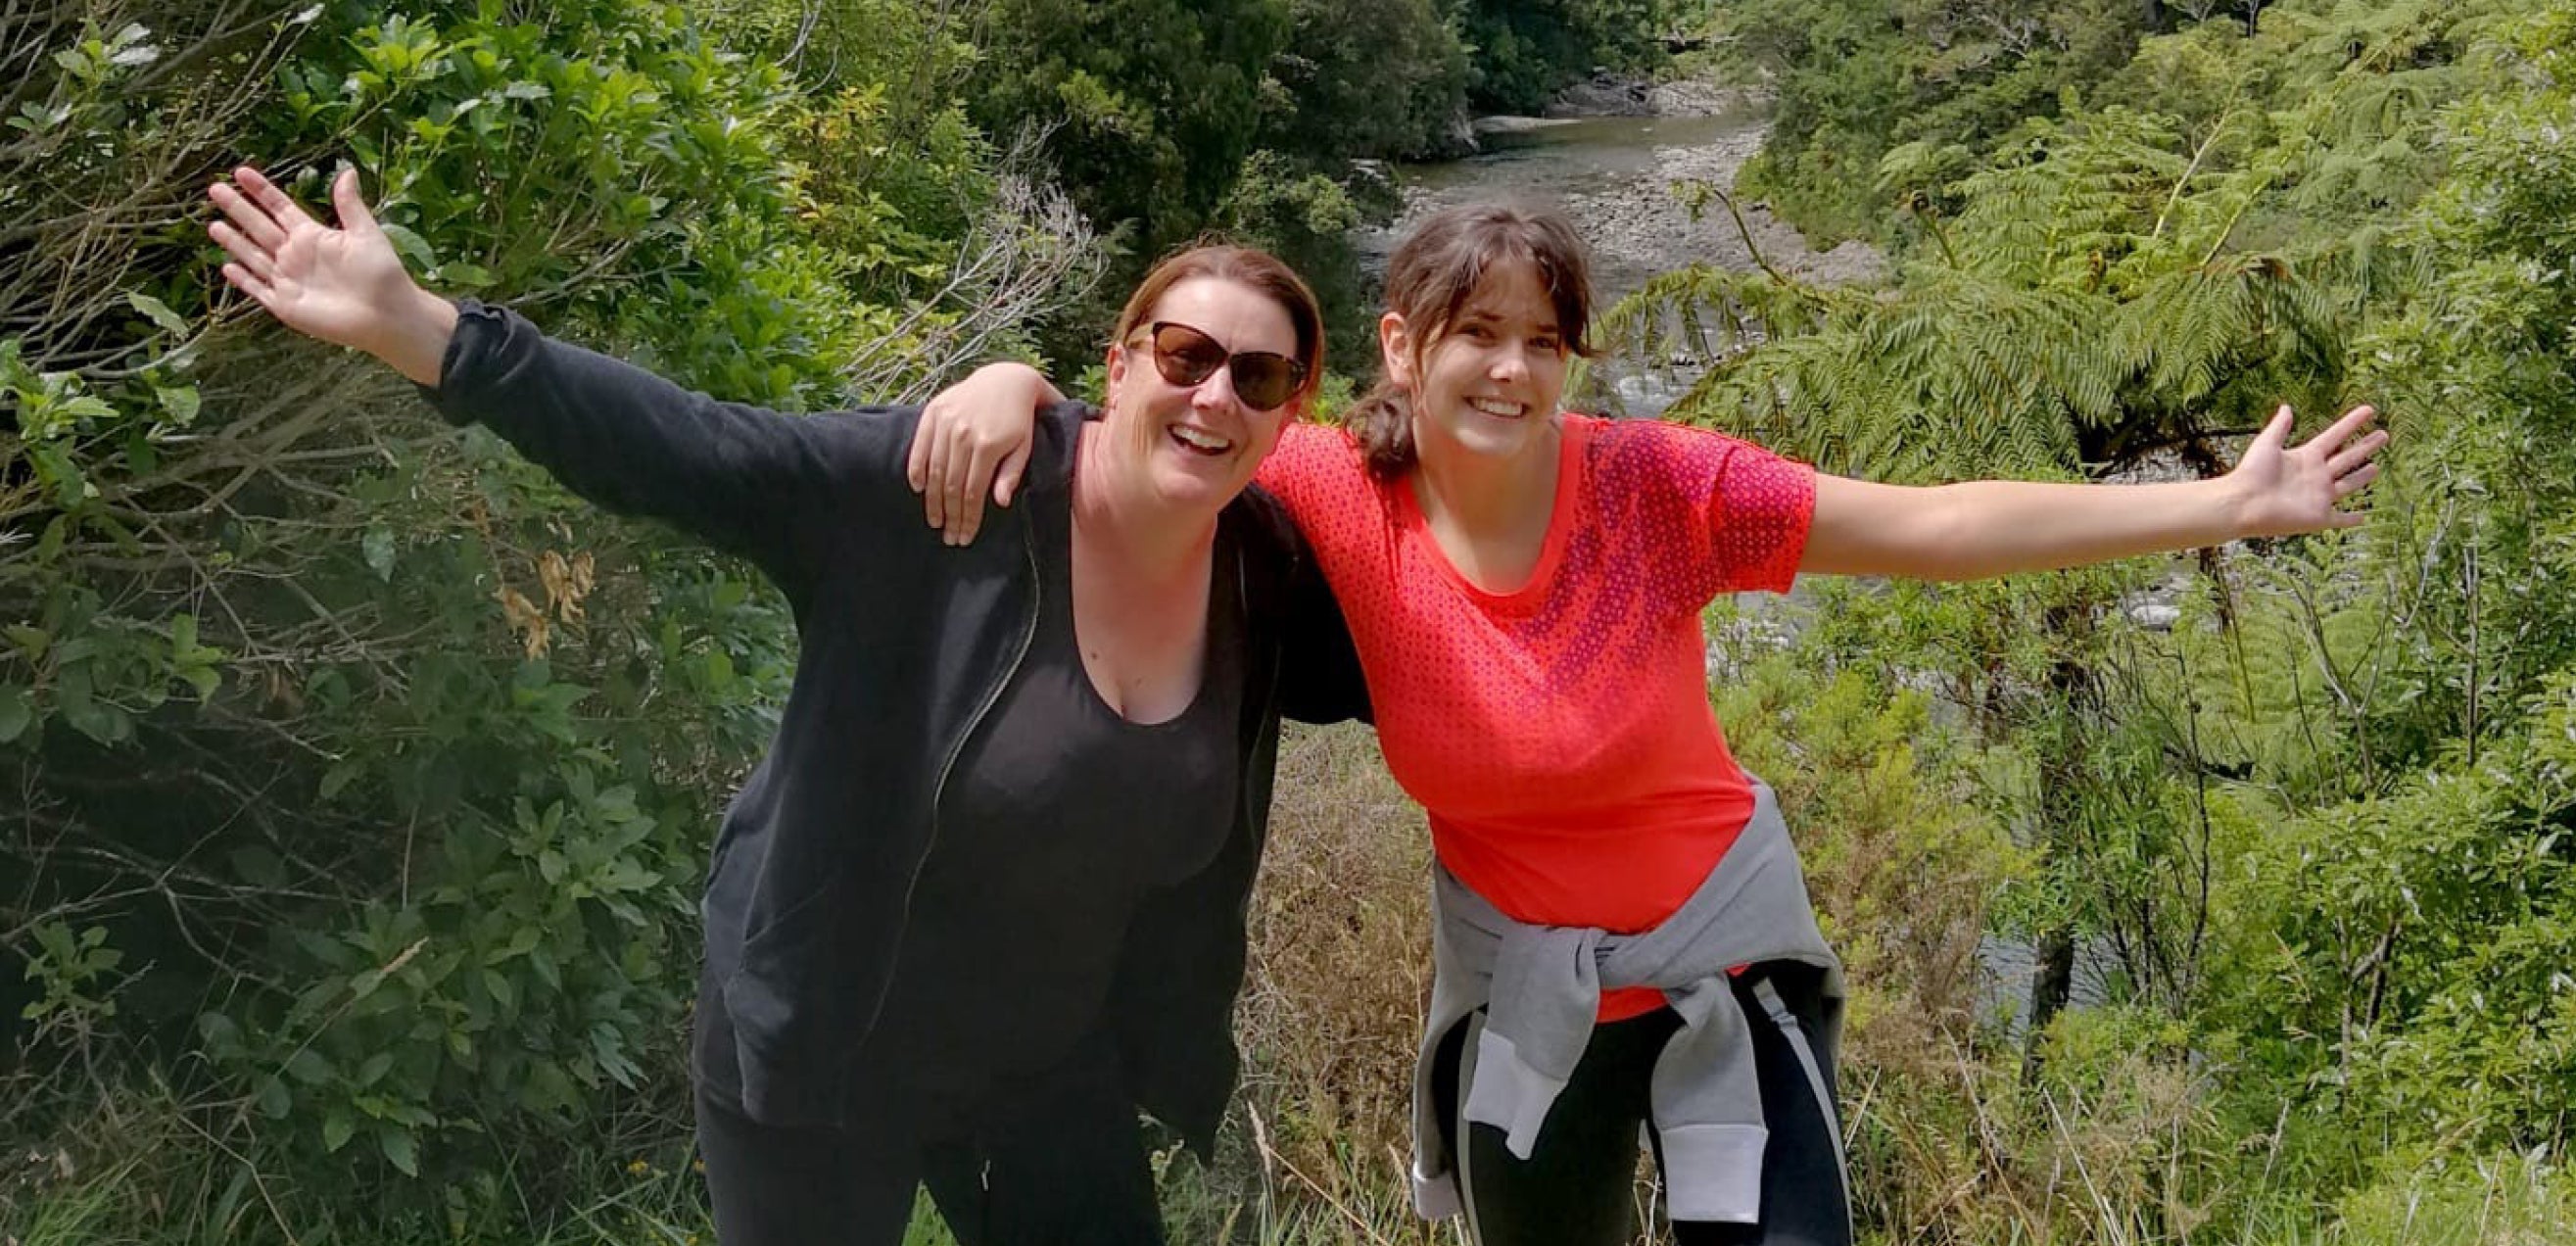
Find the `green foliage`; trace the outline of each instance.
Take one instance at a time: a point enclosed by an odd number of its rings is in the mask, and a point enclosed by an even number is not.
[[[1293,0],[1290,39],[1270,68],[1263,147],[1312,159],[1413,158],[1454,153],[1457,126],[1464,121],[1471,57],[1439,0]]]
[[[1476,110],[1535,115],[1563,87],[1602,69],[1633,74],[1651,70],[1662,61],[1661,37],[1675,29],[1684,10],[1697,6],[1670,0],[1460,0],[1453,9],[1470,61],[1469,99]]]
[[[1291,17],[1286,0],[1233,0],[1211,5],[1159,0],[1076,3],[1066,0],[996,0],[975,107],[978,118],[997,133],[1032,124],[1046,126],[1042,149],[1085,213],[1105,227],[1133,227],[1133,247],[1148,256],[1176,244],[1203,226],[1229,189],[1257,134],[1265,70],[1287,43]]]
[[[1784,85],[1781,160],[1871,157],[1913,243],[1896,288],[1864,297],[1703,270],[1666,276],[1606,322],[1628,347],[1713,361],[1682,409],[1843,470],[1889,479],[2092,474],[2163,464],[2205,473],[2224,465],[2223,441],[2285,398],[2315,415],[2365,397],[2390,413],[2399,436],[2364,531],[2203,558],[2197,576],[2160,583],[2146,568],[1996,585],[1833,592],[1802,643],[1830,670],[1891,663],[1975,729],[1979,807],[2044,852],[1998,899],[1998,929],[2081,948],[2119,1012],[2061,1014],[2036,1037],[2023,1080],[1883,1080],[1882,1139],[1940,1187],[1985,1180],[2047,1205],[2010,1174],[2074,1159],[2104,1216],[2082,1231],[2130,1240],[2219,1221],[2247,1240],[2549,1240],[2567,1214],[2546,1173],[2522,1183],[2461,1157],[2549,1153],[2564,1146],[2576,1047],[2569,843],[2576,656],[2568,371],[2576,249],[2565,126],[2576,18],[2561,4],[2354,4],[2307,0],[2143,40],[2127,66],[2088,70],[2022,118],[1873,145],[1896,130],[1834,134],[1796,112],[1881,69],[1835,70],[1816,44],[1790,50],[1826,82]],[[1833,57],[1918,35],[1759,5],[1738,28],[1830,42]],[[2166,1052],[2134,1076],[2164,1079],[2161,1101],[2110,1102],[2089,1069],[2121,1050]],[[2004,1140],[1977,1155],[1920,1142],[1928,1119]],[[1916,1185],[1886,1212],[1899,1227],[1966,1213],[1924,1205]],[[2434,1181],[2382,1166],[2392,1146],[2452,1174]],[[2074,1114],[2038,1147],[2033,1102]],[[2217,1075],[2176,1080],[2185,1052]],[[2162,1144],[2121,1124],[2161,1122]]]
[[[342,354],[290,341],[217,293],[201,219],[202,185],[234,159],[259,160],[311,206],[332,160],[357,163],[390,235],[432,288],[506,300],[544,323],[726,396],[800,409],[896,395],[1080,287],[1088,235],[1058,232],[963,117],[956,32],[900,4],[836,7],[828,32],[881,58],[747,56],[795,6],[727,9],[702,26],[683,6],[602,1],[528,9],[495,1],[418,14],[374,6],[115,5],[43,19],[10,43],[11,125],[0,201],[22,225],[0,301],[0,780],[21,795],[0,812],[1,1019],[12,1151],[60,1149],[71,1172],[119,1172],[113,1131],[88,1128],[97,1106],[164,1100],[177,1129],[165,1160],[127,1174],[149,1192],[104,1203],[120,1226],[193,1207],[254,1237],[458,1240],[550,1232],[602,1185],[597,1154],[640,1131],[668,1143],[686,1091],[679,1042],[695,979],[699,872],[718,807],[771,730],[794,647],[788,611],[741,569],[584,507],[486,433],[444,430],[397,381]]]

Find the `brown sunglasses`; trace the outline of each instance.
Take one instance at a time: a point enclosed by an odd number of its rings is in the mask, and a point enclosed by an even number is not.
[[[1281,406],[1295,395],[1308,373],[1304,363],[1269,351],[1231,352],[1205,333],[1186,325],[1170,322],[1155,322],[1148,329],[1152,357],[1158,372],[1166,382],[1184,388],[1197,387],[1221,368],[1228,370],[1236,397],[1249,409],[1266,412]]]

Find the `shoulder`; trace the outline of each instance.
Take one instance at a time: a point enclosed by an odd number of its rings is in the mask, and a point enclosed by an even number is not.
[[[1257,483],[1248,486],[1225,509],[1220,519],[1228,534],[1255,562],[1267,562],[1285,570],[1307,556],[1307,545],[1286,504],[1275,493]]]
[[[1301,419],[1284,427],[1274,451],[1262,466],[1262,482],[1272,488],[1313,489],[1365,485],[1367,477],[1362,453],[1356,439],[1346,430],[1336,425]]]
[[[1611,494],[1640,491],[1674,494],[1697,502],[1712,494],[1780,477],[1812,479],[1812,469],[1746,440],[1714,430],[1649,419],[1612,419],[1570,414],[1565,417],[1570,434],[1579,435],[1586,449],[1586,464],[1596,486]]]

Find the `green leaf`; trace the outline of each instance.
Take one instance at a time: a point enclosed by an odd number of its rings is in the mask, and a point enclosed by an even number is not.
[[[419,271],[424,273],[437,267],[436,255],[425,239],[408,227],[391,222],[380,222],[380,229],[394,245],[398,252]]]
[[[171,423],[180,426],[190,425],[201,410],[201,395],[195,386],[179,386],[167,388],[155,387],[155,393]]]
[[[188,327],[186,322],[164,303],[152,296],[138,292],[129,292],[125,297],[131,307],[151,320],[160,327],[174,334],[185,335]]]
[[[329,1062],[319,1053],[308,1047],[297,1050],[285,1063],[285,1072],[299,1082],[309,1085],[316,1085],[326,1080],[331,1072]]]
[[[416,1141],[410,1129],[385,1124],[376,1130],[377,1145],[387,1161],[407,1176],[418,1176],[418,1165]]]
[[[39,627],[21,624],[0,629],[0,636],[4,636],[19,649],[31,662],[43,659],[51,641],[51,633]]]
[[[344,1147],[355,1133],[355,1119],[343,1108],[335,1107],[329,1112],[322,1129],[322,1141],[327,1153],[336,1153]]]
[[[375,572],[380,582],[389,582],[395,559],[394,537],[389,528],[380,524],[368,528],[361,538],[361,553],[366,566]]]
[[[279,889],[286,885],[286,873],[282,859],[273,851],[261,845],[251,845],[234,851],[229,858],[235,876],[255,887]]]
[[[355,758],[339,761],[326,771],[319,783],[318,798],[327,802],[335,799],[351,782],[366,772],[366,766]]]
[[[0,744],[12,743],[24,734],[34,721],[34,713],[29,690],[15,687],[0,688]]]
[[[209,1012],[197,1017],[197,1029],[205,1045],[220,1052],[238,1046],[239,1028],[232,1019],[222,1014]]]
[[[256,1097],[256,1107],[261,1114],[271,1119],[284,1119],[292,1108],[292,1098],[282,1079],[272,1076],[264,1079]]]
[[[486,990],[504,1011],[515,1011],[517,993],[510,977],[494,970],[487,969],[482,972],[482,981]]]

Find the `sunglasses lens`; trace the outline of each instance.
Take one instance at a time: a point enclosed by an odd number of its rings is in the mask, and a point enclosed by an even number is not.
[[[1293,361],[1275,354],[1256,352],[1235,355],[1231,362],[1231,376],[1238,398],[1255,410],[1267,411],[1276,408],[1288,399],[1296,387],[1299,369]]]
[[[1156,329],[1153,339],[1153,354],[1157,369],[1166,381],[1177,386],[1196,386],[1227,363],[1227,353],[1221,345],[1195,330],[1183,325],[1162,325]]]
[[[1199,385],[1220,368],[1228,369],[1236,397],[1253,410],[1270,411],[1290,399],[1303,378],[1303,368],[1294,360],[1271,352],[1250,352],[1229,355],[1223,345],[1189,326],[1165,323],[1153,327],[1152,352],[1157,370],[1166,382],[1183,388]]]

